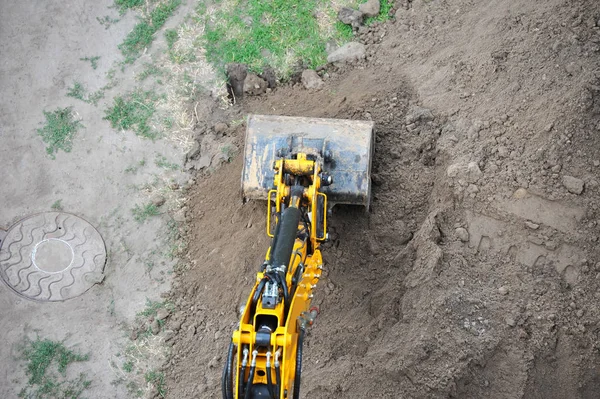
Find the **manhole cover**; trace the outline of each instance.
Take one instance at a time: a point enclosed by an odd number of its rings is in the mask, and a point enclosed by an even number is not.
[[[71,214],[59,212],[48,212],[29,217],[20,221],[9,229],[0,244],[0,277],[18,294],[38,301],[61,301],[81,295],[96,283],[102,281],[102,274],[106,258],[106,252],[104,242],[97,230],[88,222]]]

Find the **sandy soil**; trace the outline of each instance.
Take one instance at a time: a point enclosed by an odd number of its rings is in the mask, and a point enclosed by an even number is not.
[[[136,314],[145,308],[147,299],[161,301],[161,294],[170,289],[171,273],[176,261],[164,256],[168,240],[170,217],[165,206],[159,215],[142,224],[133,220],[131,209],[137,204],[148,202],[149,192],[135,188],[147,184],[162,189],[166,183],[183,185],[191,177],[181,172],[168,172],[154,164],[159,153],[171,162],[183,164],[183,150],[165,140],[156,141],[142,140],[130,132],[116,132],[103,120],[104,110],[114,95],[128,90],[135,84],[134,73],[139,69],[137,65],[116,73],[117,86],[109,91],[97,107],[66,96],[67,88],[79,80],[92,92],[108,83],[106,73],[121,59],[117,47],[136,22],[135,14],[130,12],[120,18],[111,1],[87,2],[0,2],[0,90],[3,94],[0,100],[2,177],[0,227],[6,229],[25,216],[50,210],[51,204],[60,199],[64,211],[83,217],[98,229],[106,243],[108,259],[104,269],[105,280],[80,297],[62,302],[35,302],[16,296],[5,284],[0,284],[0,316],[2,326],[0,352],[0,398],[15,398],[27,382],[19,348],[25,337],[62,341],[68,347],[91,356],[89,361],[75,364],[69,368],[69,376],[84,372],[93,383],[84,395],[93,398],[123,398],[129,395],[126,382],[129,377],[123,370],[124,349],[130,346],[129,333]],[[76,136],[72,153],[59,152],[53,161],[45,154],[45,145],[35,131],[44,121],[43,112],[71,105],[85,127]],[[165,340],[157,338],[155,354],[139,360],[148,367],[157,367]],[[166,26],[171,27],[180,22],[189,9],[184,5]],[[107,15],[121,19],[107,29],[96,20]],[[100,56],[96,70],[79,58]],[[138,165],[143,158],[147,164],[133,173],[125,171],[128,167]],[[168,195],[176,198],[179,190],[171,190]],[[141,390],[148,389],[144,381]]]
[[[324,252],[329,272],[316,301],[322,311],[308,339],[302,382],[303,397],[382,398],[594,398],[599,388],[598,289],[599,268],[598,185],[600,158],[598,150],[599,8],[598,2],[553,0],[532,3],[505,0],[490,2],[401,1],[396,4],[395,21],[362,32],[361,41],[368,45],[368,59],[350,67],[327,67],[323,91],[307,91],[299,85],[282,87],[265,96],[248,99],[241,105],[243,112],[375,120],[376,126],[373,203],[368,215],[357,209],[338,207],[330,218],[334,240]],[[241,161],[237,159],[194,187],[188,203],[193,218],[189,230],[191,268],[177,277],[171,295],[182,310],[173,319],[177,333],[167,373],[170,396],[179,398],[220,397],[218,382],[224,353],[237,318],[236,308],[244,300],[267,245],[263,232],[264,204],[238,202]],[[229,132],[240,140],[243,129]],[[581,193],[572,182],[585,186]]]

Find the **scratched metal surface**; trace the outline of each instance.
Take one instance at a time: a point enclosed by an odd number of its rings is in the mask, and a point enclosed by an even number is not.
[[[368,209],[370,197],[371,183],[370,175],[373,146],[373,122],[368,121],[263,115],[248,115],[244,153],[245,159],[242,174],[242,196],[247,199],[267,199],[267,192],[274,186],[273,182],[274,176],[273,163],[277,158],[277,150],[281,148],[290,148],[297,149],[302,146],[317,151],[329,150],[332,155],[332,162],[324,164],[324,170],[333,176],[333,184],[321,190],[328,195],[328,201],[331,205],[342,204],[363,205]]]

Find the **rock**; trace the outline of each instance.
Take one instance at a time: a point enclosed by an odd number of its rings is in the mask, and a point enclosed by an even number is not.
[[[150,326],[151,331],[153,335],[157,335],[160,331],[161,328],[158,320],[154,319]]]
[[[511,327],[512,327],[516,326],[516,322],[513,318],[509,317],[508,316],[505,320],[507,325]]]
[[[434,120],[434,116],[429,109],[417,106],[413,106],[408,112],[406,118],[406,123],[407,125],[418,122],[426,122]]]
[[[341,47],[330,54],[327,58],[328,63],[332,63],[337,62],[346,63],[355,61],[361,59],[365,58],[366,54],[366,50],[365,45],[357,42],[349,42]]]
[[[313,70],[308,69],[303,71],[301,77],[301,81],[303,85],[306,89],[313,90],[319,90],[324,87],[324,83],[318,74]]]
[[[579,319],[580,318],[584,315],[584,311],[581,309],[579,309],[576,313],[576,315]]]
[[[152,195],[150,199],[151,203],[157,207],[159,207],[163,205],[166,201],[165,197],[158,193],[156,193]]]
[[[380,11],[380,0],[368,0],[366,3],[360,4],[359,9],[360,12],[366,17],[374,17],[379,15]]]
[[[343,23],[351,26],[356,29],[362,25],[363,19],[363,12],[347,7],[343,7],[338,13],[338,19]]]
[[[467,181],[470,183],[476,183],[483,175],[478,165],[474,162],[470,162],[467,166]]]
[[[237,63],[227,64],[226,72],[229,85],[235,98],[240,99],[243,97],[245,80],[247,76],[247,65]]]
[[[182,325],[182,321],[180,320],[179,320],[172,323],[171,326],[175,332],[180,330]]]
[[[535,230],[539,229],[540,225],[529,221],[526,221],[525,224],[526,227],[530,229]]]
[[[254,96],[264,94],[267,89],[267,82],[259,77],[255,74],[250,73],[246,77],[244,83],[244,93]]]
[[[498,292],[502,295],[506,295],[510,292],[509,291],[508,287],[504,286],[501,286],[498,290]]]
[[[201,147],[199,142],[195,140],[194,141],[194,142],[191,149],[186,153],[186,160],[191,160],[195,159],[200,155],[201,151]]]
[[[582,193],[584,189],[584,184],[583,180],[570,176],[565,175],[562,179],[562,182],[565,188],[571,193],[576,194],[578,195]]]
[[[164,308],[159,308],[161,309],[158,309],[155,319],[160,321],[166,319],[169,315],[170,314],[169,310]]]
[[[85,275],[85,279],[88,283],[93,284],[98,284],[102,283],[105,277],[105,274],[98,272],[90,272],[86,274]]]
[[[458,238],[463,242],[468,242],[469,240],[469,234],[467,230],[464,228],[460,227],[454,230]]]
[[[226,132],[228,128],[228,126],[226,123],[220,122],[215,124],[213,130],[214,128],[215,133],[220,134],[222,134]]]
[[[137,340],[138,336],[138,331],[135,329],[131,331],[129,339],[133,341]]]
[[[470,194],[475,194],[479,192],[479,189],[477,185],[473,184],[469,184],[466,191]]]
[[[184,207],[173,214],[173,220],[180,223],[185,222],[187,221],[187,217],[186,215],[187,209]]]

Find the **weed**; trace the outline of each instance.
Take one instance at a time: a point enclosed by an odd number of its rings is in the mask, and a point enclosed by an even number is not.
[[[109,315],[114,317],[115,315],[115,303],[114,299],[112,299],[108,306],[107,310],[108,310]]]
[[[67,92],[67,96],[71,97],[87,102],[85,98],[85,89],[81,83],[76,81],[75,83],[74,81],[73,87],[69,88]]]
[[[46,119],[46,125],[37,130],[43,141],[49,145],[46,148],[47,153],[54,159],[57,152],[61,149],[66,152],[70,152],[72,148],[73,139],[79,128],[83,126],[80,121],[75,119],[71,107],[59,108],[52,112],[48,112],[44,111],[44,115]]]
[[[155,103],[159,97],[152,91],[144,91],[138,90],[123,97],[119,96],[115,97],[113,101],[113,106],[105,111],[106,115],[104,119],[109,120],[112,127],[122,130],[133,130],[137,135],[154,140],[158,137],[158,132],[151,128],[150,121],[156,110]]]
[[[221,147],[221,151],[225,158],[228,163],[231,162],[234,157],[236,153],[236,148],[233,146],[228,144]]]
[[[123,370],[128,373],[129,373],[133,371],[133,362],[131,361],[126,361],[123,365]]]
[[[90,62],[92,67],[94,70],[97,69],[98,63],[99,58],[100,60],[100,56],[94,56],[92,57],[88,57],[80,58],[81,61],[88,61]]]
[[[161,76],[163,75],[163,71],[159,68],[152,64],[146,63],[145,66],[146,68],[137,76],[138,80],[142,81],[146,79],[147,77],[152,76]]]
[[[135,164],[128,167],[123,171],[126,173],[133,173],[135,174],[139,168],[144,166],[146,162],[146,160],[144,159],[142,159]]]
[[[167,29],[164,34],[167,44],[168,49],[172,49],[175,43],[178,39],[179,37],[177,31],[174,29]]]
[[[51,205],[51,209],[58,211],[62,211],[63,209],[62,203],[62,199],[58,199]]]
[[[153,203],[149,203],[142,206],[136,205],[132,210],[133,215],[135,220],[140,223],[145,222],[149,217],[156,216],[160,214],[158,209]]]
[[[186,242],[182,239],[177,222],[174,220],[170,220],[167,224],[167,250],[164,255],[171,260],[175,258],[186,250],[187,246]]]
[[[147,300],[146,301],[146,308],[141,312],[137,314],[137,316],[146,317],[152,317],[156,316],[158,310],[164,308],[168,309],[172,312],[175,308],[173,304],[167,301],[163,302]]]
[[[118,46],[125,58],[124,63],[133,63],[145,48],[146,48],[152,43],[154,34],[162,27],[168,18],[180,4],[182,0],[170,0],[159,4],[152,10],[148,16],[135,25],[132,31],[128,34],[123,42]],[[126,3],[134,3],[139,0],[117,0]]]
[[[145,375],[145,379],[147,383],[151,384],[155,387],[157,392],[160,397],[164,398],[166,394],[166,388],[164,378],[164,374],[153,370],[146,373]]]
[[[111,18],[110,16],[106,15],[104,17],[100,18],[101,17],[96,17],[97,21],[107,29],[113,24],[114,24],[120,21],[119,20],[118,18]]]
[[[81,373],[77,379],[69,380],[64,379],[68,365],[74,362],[81,362],[89,359],[89,355],[82,355],[66,348],[62,342],[56,342],[46,339],[41,341],[38,337],[35,341],[27,340],[22,348],[22,353],[26,363],[26,374],[28,377],[28,386],[21,391],[18,396],[21,398],[46,398],[55,397],[75,399],[79,397],[83,391],[91,385],[91,381],[87,380],[86,375]],[[59,375],[52,372],[55,366],[58,371]]]
[[[157,155],[155,162],[156,166],[169,170],[177,170],[181,167],[178,164],[169,162],[166,157],[165,157],[161,155]]]
[[[115,0],[115,6],[119,8],[119,11],[122,16],[128,9],[132,9],[141,7],[145,2],[145,0]]]

